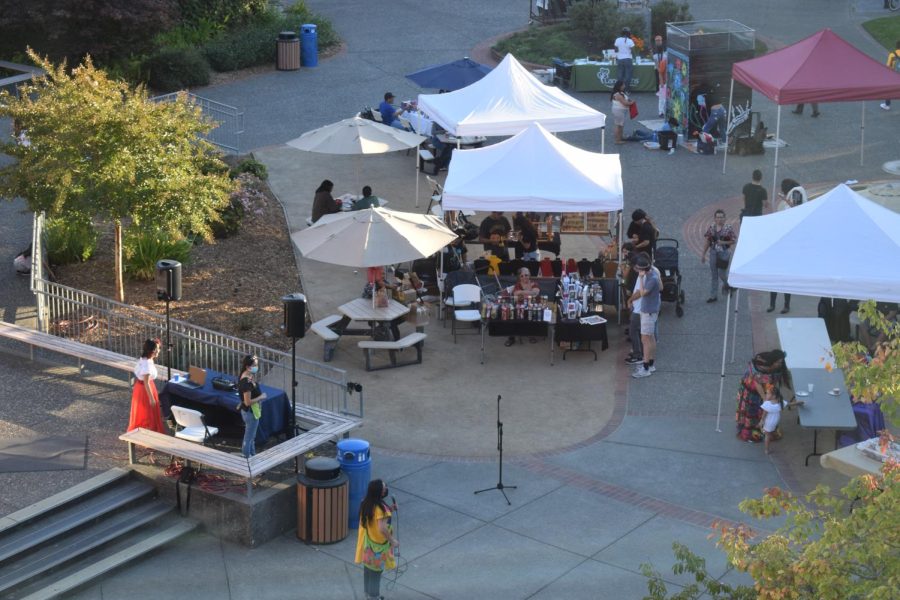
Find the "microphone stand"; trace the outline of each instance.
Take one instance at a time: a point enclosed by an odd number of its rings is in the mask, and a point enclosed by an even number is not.
[[[478,494],[489,491],[495,490],[499,490],[506,500],[508,505],[512,505],[504,489],[517,489],[516,485],[504,485],[502,478],[503,454],[503,424],[500,419],[500,404],[501,396],[497,395],[497,435],[498,442],[497,446],[499,454],[499,470],[498,481],[495,486],[475,491],[474,494]]]

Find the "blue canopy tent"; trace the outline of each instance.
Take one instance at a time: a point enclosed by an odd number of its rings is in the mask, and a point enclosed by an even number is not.
[[[474,61],[467,57],[448,63],[430,66],[405,76],[421,87],[453,91],[463,88],[479,80],[492,70],[492,68]]]

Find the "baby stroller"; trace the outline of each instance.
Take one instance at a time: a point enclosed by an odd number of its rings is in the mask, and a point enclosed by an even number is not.
[[[661,273],[661,300],[667,302],[676,302],[675,312],[679,318],[683,316],[683,306],[685,299],[684,292],[681,288],[682,278],[679,267],[679,243],[676,239],[658,238],[654,256],[654,263]]]

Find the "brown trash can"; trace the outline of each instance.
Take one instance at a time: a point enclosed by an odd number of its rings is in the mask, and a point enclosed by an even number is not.
[[[340,542],[348,536],[349,477],[341,471],[340,463],[336,459],[324,457],[315,457],[306,462],[305,473],[298,475],[298,494],[297,537],[305,542],[315,544],[328,544]]]
[[[286,71],[299,70],[301,65],[300,60],[300,41],[299,36],[294,32],[290,31],[280,32],[277,41],[277,49],[276,66],[277,70],[282,70]]]

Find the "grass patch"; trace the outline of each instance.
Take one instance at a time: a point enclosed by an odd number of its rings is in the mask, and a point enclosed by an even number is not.
[[[887,50],[894,50],[897,40],[900,40],[900,16],[892,16],[873,19],[863,23],[863,28],[880,44]]]

